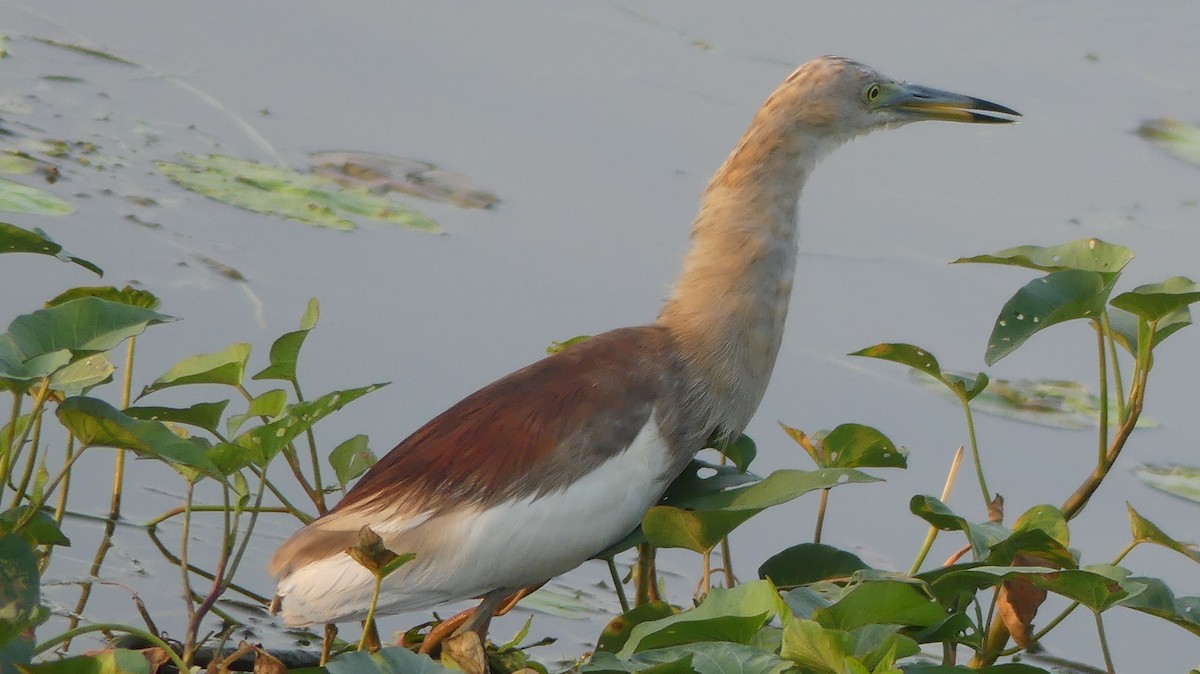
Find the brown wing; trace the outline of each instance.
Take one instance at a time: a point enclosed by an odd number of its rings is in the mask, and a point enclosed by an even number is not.
[[[672,359],[665,330],[655,327],[617,329],[591,338],[515,372],[470,395],[417,430],[373,466],[334,509],[359,509],[409,493],[423,501],[422,510],[467,502],[487,504],[563,487],[574,476],[585,472],[627,447],[649,418],[666,387]]]

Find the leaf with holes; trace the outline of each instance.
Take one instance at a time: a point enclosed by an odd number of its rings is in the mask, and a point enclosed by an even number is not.
[[[181,466],[194,468],[211,475],[217,474],[217,470],[207,456],[205,446],[192,440],[180,437],[161,422],[139,420],[120,412],[104,401],[93,398],[78,396],[65,399],[57,408],[57,417],[85,447],[102,446],[130,450],[140,457],[159,459],[177,468]]]
[[[1130,581],[1142,584],[1145,588],[1142,592],[1119,602],[1123,606],[1164,619],[1200,637],[1200,597],[1190,596],[1176,598],[1171,589],[1160,579],[1148,577],[1130,577]]]
[[[322,419],[357,399],[386,385],[382,383],[358,388],[332,392],[316,399],[295,404],[288,408],[284,416],[279,419],[244,432],[235,439],[235,443],[259,453],[264,462],[268,462],[281,450],[297,437]]]
[[[1028,283],[1007,301],[996,320],[985,355],[985,362],[991,365],[1012,352],[1034,334],[1046,328],[1066,321],[1083,318],[1100,318],[1118,274],[1070,270],[1054,272]]]
[[[65,262],[72,262],[103,277],[103,272],[99,267],[87,260],[73,256],[66,252],[61,245],[53,241],[46,233],[39,229],[27,230],[5,222],[0,222],[0,253],[32,253],[53,256]]]
[[[996,253],[956,259],[953,263],[984,263],[1014,266],[1047,272],[1073,270],[1107,273],[1118,273],[1135,257],[1128,248],[1088,237],[1055,246],[1022,246],[1003,250]]]
[[[365,473],[378,459],[368,447],[368,439],[366,435],[360,434],[349,439],[340,444],[330,452],[328,459],[329,464],[333,468],[340,486],[344,489],[350,481]]]
[[[929,375],[946,386],[958,397],[970,401],[986,389],[988,385],[988,377],[983,373],[979,373],[973,377],[943,372],[936,358],[927,350],[914,345],[902,343],[881,343],[849,354],[849,355],[874,358],[906,365],[916,371]]]
[[[265,422],[273,420],[282,414],[286,406],[288,399],[287,393],[282,389],[272,389],[256,396],[249,402],[246,413],[242,414],[230,415],[226,421],[227,434],[232,436],[238,432],[246,421],[256,418],[263,418]]]

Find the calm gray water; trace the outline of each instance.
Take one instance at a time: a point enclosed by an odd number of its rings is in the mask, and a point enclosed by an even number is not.
[[[774,422],[814,431],[851,420],[874,425],[911,450],[910,471],[885,473],[889,483],[834,492],[825,541],[858,551],[877,565],[907,569],[925,528],[905,511],[911,493],[938,493],[951,453],[966,437],[956,406],[913,387],[901,369],[842,355],[880,341],[911,341],[933,350],[947,368],[978,369],[995,312],[1030,275],[1011,269],[946,266],[956,256],[1097,236],[1135,249],[1123,288],[1177,274],[1198,276],[1200,172],[1131,135],[1142,119],[1165,116],[1196,120],[1200,88],[1199,5],[1190,2],[936,3],[572,3],[212,2],[200,4],[41,0],[0,4],[12,56],[0,71],[0,99],[27,104],[4,119],[60,137],[89,139],[123,158],[124,166],[109,172],[76,171],[52,190],[77,202],[79,211],[67,218],[12,217],[17,225],[43,227],[69,249],[107,269],[106,284],[138,281],[164,299],[163,311],[185,319],[140,341],[137,387],[185,355],[249,340],[261,364],[273,337],[294,327],[309,296],[321,299],[322,322],[306,346],[302,378],[310,394],[382,380],[395,382],[326,421],[321,439],[328,447],[360,431],[380,454],[428,418],[479,386],[540,356],[551,340],[652,320],[677,270],[699,193],[763,99],[794,65],[827,52],[852,56],[897,77],[997,100],[1026,114],[1015,128],[922,124],[852,143],[821,166],[804,194],[802,254],[788,333],[771,388],[749,432],[760,442],[759,473],[806,462]],[[303,167],[308,152],[328,149],[368,150],[427,160],[470,176],[497,193],[503,203],[489,212],[411,201],[443,224],[446,235],[429,235],[372,224],[348,235],[243,212],[182,191],[148,168],[179,151],[215,152]],[[1094,436],[981,417],[978,424],[992,487],[1006,495],[1012,516],[1039,502],[1059,503],[1090,468]],[[1147,412],[1164,426],[1134,437],[1124,462],[1196,462],[1197,333],[1184,332],[1162,349]],[[1073,531],[1086,563],[1109,561],[1127,542],[1125,499],[1180,539],[1200,540],[1196,507],[1150,491],[1119,468]],[[1108,614],[1120,671],[1179,671],[1200,661],[1195,639],[1178,629],[1127,611]],[[995,376],[1094,379],[1091,332],[1081,324],[1050,330],[990,371]],[[162,626],[181,619],[177,575],[134,528],[121,534],[105,575],[138,586]],[[815,498],[801,500],[748,525],[735,539],[735,568],[744,579],[774,550],[809,537]],[[5,256],[6,321],[64,288],[96,282],[80,269]],[[139,463],[124,514],[133,523],[144,521],[178,502],[170,476]],[[1140,550],[1125,562],[1138,572],[1165,577],[1180,594],[1200,594],[1195,568],[1168,554]],[[532,634],[563,637],[548,653],[577,654],[604,620],[562,621],[538,615]],[[1092,620],[1077,614],[1048,645],[1056,652],[1099,663]],[[65,580],[85,574],[99,531],[78,523],[53,572]],[[32,36],[102,48],[142,64],[130,69],[34,43]],[[86,615],[90,620],[129,619],[129,603],[121,591],[101,588]],[[672,597],[687,598],[699,559],[668,555]],[[267,519],[253,556],[265,558],[293,524]],[[77,488],[73,508],[101,513],[107,505],[107,477],[90,493]],[[607,577],[600,565],[587,565],[565,578],[568,587],[585,588]],[[963,479],[951,503],[980,518],[974,484]],[[197,261],[198,254],[239,269],[248,281],[231,283]],[[241,580],[264,594],[272,586],[260,564],[251,564]],[[87,468],[105,476],[112,454],[97,450]],[[52,588],[51,600],[71,606],[75,589]],[[497,635],[520,627],[521,615],[498,622]],[[160,208],[136,207],[128,195],[154,197]],[[411,625],[417,615],[385,621],[387,630]],[[944,541],[930,558],[942,559],[959,543]],[[82,77],[81,83],[43,80],[47,74]],[[153,230],[126,220],[130,214],[162,226]]]

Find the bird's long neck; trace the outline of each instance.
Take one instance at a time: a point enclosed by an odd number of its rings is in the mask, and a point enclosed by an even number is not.
[[[763,397],[780,348],[793,283],[798,244],[797,227],[798,198],[809,173],[819,158],[832,149],[819,135],[796,128],[773,105],[774,95],[758,114],[744,137],[708,185],[691,236],[693,244],[685,259],[683,270],[657,321],[674,335],[688,381],[689,404],[706,428],[735,436],[745,428]]]

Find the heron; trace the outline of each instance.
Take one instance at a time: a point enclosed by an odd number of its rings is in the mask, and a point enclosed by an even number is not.
[[[987,123],[1011,123],[1020,113],[990,101],[892,79],[847,57],[825,56],[800,66],[769,96],[704,191],[681,273],[653,324],[616,329],[586,339],[485,386],[426,423],[375,464],[330,512],[302,528],[279,547],[270,564],[286,624],[301,625],[357,620],[366,617],[376,578],[346,553],[367,525],[395,552],[416,554],[413,560],[382,581],[376,615],[422,610],[471,597],[483,600],[459,630],[484,631],[505,600],[580,565],[631,533],[689,461],[713,439],[737,437],[747,426],[763,398],[781,345],[798,254],[798,199],[818,160],[860,134],[923,120]]]

